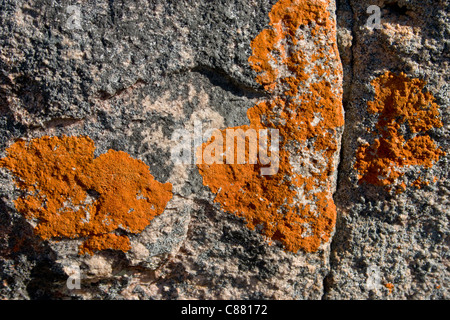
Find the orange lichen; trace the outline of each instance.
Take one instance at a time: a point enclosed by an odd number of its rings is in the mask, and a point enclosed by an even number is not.
[[[375,100],[368,102],[368,109],[369,113],[378,115],[378,121],[372,133],[378,136],[371,145],[367,143],[359,147],[357,151],[355,168],[359,173],[358,177],[360,182],[364,182],[380,186],[390,187],[397,184],[403,185],[398,181],[405,173],[405,168],[412,166],[422,166],[429,169],[444,153],[436,144],[428,134],[431,129],[441,127],[442,123],[439,118],[438,106],[435,102],[432,94],[424,91],[425,82],[419,79],[410,79],[403,73],[397,74],[388,72],[372,81],[375,92]],[[417,187],[429,184],[419,178],[410,184]]]
[[[386,283],[384,286],[389,290],[389,294],[391,294],[394,287],[394,284],[390,283]]]
[[[307,252],[316,252],[321,243],[328,241],[335,224],[336,210],[332,197],[332,178],[335,168],[334,156],[339,146],[339,127],[343,126],[342,95],[340,86],[342,73],[339,62],[334,23],[328,9],[329,1],[308,1],[280,0],[270,11],[270,28],[262,31],[251,43],[253,54],[249,59],[250,66],[259,74],[256,80],[272,95],[271,99],[260,102],[246,112],[251,124],[233,128],[242,130],[277,129],[280,135],[279,170],[275,175],[260,176],[260,169],[264,166],[259,160],[257,164],[205,164],[205,160],[198,167],[204,183],[216,196],[215,200],[225,210],[245,219],[250,229],[258,228],[270,240],[279,240],[287,251],[297,252],[300,248]],[[210,140],[201,146],[198,153],[201,157],[205,148],[214,141]],[[225,141],[226,129],[220,131]],[[303,154],[309,155],[310,159],[302,158]],[[308,168],[306,173],[298,172]],[[226,144],[222,151],[228,150]]]
[[[162,213],[167,203],[172,198],[171,183],[162,184],[154,180],[147,165],[140,161],[132,158],[125,152],[111,150],[94,159],[94,142],[88,137],[45,137],[29,141],[19,140],[6,150],[7,157],[0,159],[0,167],[6,167],[14,174],[17,187],[26,193],[15,201],[15,206],[27,219],[36,224],[35,231],[42,239],[80,238],[84,240],[80,248],[80,254],[88,253],[93,254],[96,250],[113,249],[127,251],[131,247],[128,236],[114,233],[119,229],[131,233],[139,233],[149,224],[152,219]]]
[[[417,189],[421,189],[421,188],[429,185],[431,183],[428,181],[423,181],[421,180],[423,179],[419,178],[417,179],[411,183],[411,186],[413,186],[417,188]]]

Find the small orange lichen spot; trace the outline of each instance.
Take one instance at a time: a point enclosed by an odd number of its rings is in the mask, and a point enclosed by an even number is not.
[[[390,283],[386,283],[384,286],[389,290],[389,294],[391,294],[394,287],[394,284]]]
[[[417,189],[421,189],[423,186],[427,186],[431,183],[428,181],[423,181],[421,180],[423,179],[419,178],[417,179],[411,183],[411,186],[413,186],[417,188]]]
[[[260,162],[240,164],[226,163],[198,164],[199,171],[203,178],[203,183],[216,193],[215,201],[225,210],[245,219],[250,229],[258,228],[267,239],[279,241],[287,251],[296,252],[301,249],[307,252],[317,251],[321,243],[328,241],[334,228],[336,216],[336,209],[332,197],[332,181],[335,168],[334,157],[338,149],[340,136],[339,129],[344,123],[341,86],[342,72],[337,49],[335,22],[328,9],[329,0],[280,0],[273,7],[269,15],[269,28],[262,31],[251,43],[253,53],[249,60],[250,65],[258,73],[257,80],[273,98],[261,101],[247,111],[250,124],[229,129],[255,130],[266,129],[279,130],[279,168],[275,175],[260,175],[260,169],[265,166]],[[212,144],[211,140],[199,147],[200,153]],[[221,140],[225,140],[227,130],[223,128]],[[219,153],[227,151],[226,145]]]
[[[80,247],[80,254],[88,253],[93,254],[96,250],[113,249],[125,251],[130,250],[130,239],[125,235],[114,234],[117,229],[132,233],[142,232],[152,219],[162,213],[168,201],[172,198],[171,183],[158,183],[149,172],[148,166],[140,160],[133,159],[125,152],[110,150],[106,153],[94,159],[94,142],[88,137],[45,137],[29,141],[19,140],[6,150],[7,156],[0,160],[0,167],[6,167],[14,174],[17,187],[24,191],[24,195],[15,201],[16,208],[28,219],[36,223],[35,231],[43,240],[65,238],[80,238],[84,241]]]
[[[405,182],[400,182],[400,178],[404,175],[407,168],[413,166],[421,166],[428,169],[445,154],[436,144],[428,134],[431,129],[442,127],[442,123],[439,117],[438,105],[434,101],[433,94],[424,91],[425,82],[419,79],[410,79],[403,73],[397,74],[388,72],[372,81],[375,92],[375,100],[368,102],[368,112],[378,115],[378,122],[372,132],[377,135],[372,144],[361,145],[357,150],[355,168],[359,173],[359,181],[381,186],[391,187],[400,185],[400,188],[405,189]],[[422,181],[420,177],[411,184],[416,187],[428,185],[429,181]]]
[[[406,184],[403,182],[402,182],[397,190],[397,193],[400,193],[406,190]]]

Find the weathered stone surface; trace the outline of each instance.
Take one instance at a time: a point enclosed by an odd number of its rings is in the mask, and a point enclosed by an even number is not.
[[[0,50],[0,166],[0,275],[0,296],[5,299],[69,298],[84,299],[448,299],[448,215],[450,211],[448,172],[449,102],[448,1],[372,1],[297,0],[151,1],[13,1],[1,3]],[[88,136],[95,144],[94,157],[115,153],[109,149],[129,154],[131,173],[133,164],[144,163],[157,183],[171,186],[171,196],[162,213],[153,218],[143,230],[124,223],[111,232],[129,239],[129,248],[116,246],[86,254],[79,253],[86,234],[64,233],[60,227],[56,236],[44,239],[34,229],[39,220],[30,219],[15,201],[26,197],[24,189],[6,160],[17,138],[29,142],[45,137]],[[228,165],[176,164],[171,153],[188,132],[195,136],[191,156],[211,141],[195,132],[198,122],[206,129],[279,129],[281,138],[279,171],[273,176],[259,176],[261,165],[239,164]],[[73,210],[101,199],[101,193],[91,191],[86,181],[68,181],[67,186],[80,188],[89,195]],[[367,27],[369,5],[381,6],[381,30]],[[387,92],[381,77],[389,72],[400,81],[393,91]],[[67,287],[67,279],[76,275],[79,267],[81,289]],[[377,177],[374,167],[399,174],[390,178]],[[388,142],[388,156],[379,152],[375,139]],[[47,199],[38,197],[37,214],[47,209]],[[37,168],[35,193],[46,179]],[[374,178],[359,182],[367,171]],[[436,103],[431,110],[423,101]],[[53,168],[62,168],[56,159]],[[420,91],[424,97],[415,100]]]
[[[448,215],[450,211],[448,173],[449,110],[448,37],[450,27],[448,23],[448,1],[341,1],[337,13],[340,24],[341,52],[343,61],[349,61],[344,82],[345,91],[346,129],[344,135],[338,187],[335,198],[338,209],[338,217],[335,236],[332,243],[331,272],[327,278],[325,299],[448,299],[449,280],[448,261]],[[399,75],[402,71],[408,79],[419,79],[426,83],[424,90],[434,96],[440,115],[436,117],[417,113],[413,119],[430,121],[439,117],[442,124],[426,131],[413,133],[411,123],[398,130],[407,140],[417,136],[427,136],[448,154],[440,156],[431,167],[421,165],[408,165],[399,169],[398,164],[391,166],[393,170],[400,170],[405,174],[396,182],[383,186],[365,182],[358,184],[358,172],[355,168],[357,149],[366,142],[372,143],[378,136],[367,130],[374,130],[380,116],[368,112],[368,104],[376,99],[376,92],[372,82],[389,71]],[[369,29],[366,25],[369,14],[365,12],[371,4],[379,5],[381,9],[381,29]],[[418,92],[402,96],[411,104]],[[413,155],[426,161],[432,154],[420,154],[416,151]],[[415,184],[416,179],[421,176],[430,182]],[[398,193],[393,190],[403,181],[404,185]],[[414,106],[405,104],[402,110],[408,110]],[[398,115],[395,123],[401,123],[402,116]],[[424,104],[421,109],[428,110]]]

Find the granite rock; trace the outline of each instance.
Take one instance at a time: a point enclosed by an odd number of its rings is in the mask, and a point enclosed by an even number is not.
[[[9,148],[18,140],[32,141],[47,136],[88,136],[95,144],[95,158],[114,150],[122,151],[145,164],[156,181],[171,184],[173,196],[164,209],[141,233],[117,231],[130,239],[130,250],[99,250],[92,255],[80,254],[79,247],[84,237],[42,239],[34,229],[36,225],[19,210],[15,201],[25,195],[11,169],[0,168],[0,298],[5,299],[416,299],[448,299],[449,165],[449,42],[448,1],[259,0],[181,1],[96,1],[10,0],[0,3],[0,158],[7,158]],[[381,138],[383,130],[375,125],[380,118],[368,109],[371,101],[377,100],[376,82],[388,72],[424,82],[423,91],[433,96],[442,125],[416,134],[406,123],[397,130],[406,138],[425,136],[443,151],[431,165],[401,166],[401,181],[391,187],[363,182],[357,163],[359,148]],[[286,189],[275,189],[265,182],[270,178],[252,180],[241,192],[250,196],[239,199],[230,186],[242,178],[225,175],[223,188],[244,205],[234,212],[197,164],[174,164],[172,151],[178,146],[177,133],[192,134],[198,139],[187,144],[194,150],[209,139],[196,136],[195,128],[200,121],[203,130],[234,128],[278,128],[282,133],[282,146],[293,160],[280,170],[280,184]],[[261,219],[254,229],[247,226],[261,186],[268,194],[258,195],[279,206],[277,213],[301,208],[309,227],[294,227],[297,217],[278,219],[272,233],[271,223]],[[380,7],[380,29],[367,26],[372,14],[366,11],[372,5]],[[268,48],[259,48],[257,38],[266,32]],[[71,288],[70,281],[80,278],[80,288]],[[267,62],[257,53],[268,51]],[[253,110],[262,110],[256,123]],[[272,103],[276,108],[257,108]],[[418,176],[427,180],[417,184]],[[314,237],[314,246],[306,240]]]

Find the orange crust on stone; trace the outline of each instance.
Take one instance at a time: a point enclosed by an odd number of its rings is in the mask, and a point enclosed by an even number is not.
[[[43,239],[78,238],[85,239],[80,248],[80,254],[88,253],[92,254],[97,250],[112,249],[126,251],[131,247],[128,236],[114,234],[119,229],[131,233],[140,233],[150,223],[152,219],[162,213],[167,203],[172,198],[171,183],[162,184],[155,180],[149,171],[149,167],[141,161],[132,158],[125,152],[111,150],[94,159],[94,142],[88,137],[44,137],[29,141],[19,140],[6,150],[7,156],[0,160],[0,166],[8,169],[14,174],[17,187],[26,193],[15,201],[16,208],[28,219],[36,223],[35,232]]]
[[[296,252],[301,249],[307,252],[317,251],[321,243],[328,241],[334,228],[336,219],[336,209],[331,195],[332,183],[332,176],[335,170],[333,158],[338,149],[339,143],[337,129],[344,125],[341,85],[342,70],[338,66],[338,51],[335,39],[336,35],[335,25],[328,11],[329,1],[308,1],[280,0],[272,9],[269,15],[270,21],[270,28],[263,30],[251,43],[253,53],[249,60],[250,65],[259,74],[256,80],[272,95],[271,99],[260,102],[246,112],[251,125],[240,126],[232,129],[278,129],[280,136],[279,167],[278,173],[272,176],[260,176],[261,164],[198,164],[199,171],[203,178],[203,184],[209,187],[216,195],[215,202],[219,203],[224,210],[244,218],[250,229],[258,228],[269,241],[278,240],[287,251]],[[303,145],[303,151],[315,153],[323,159],[323,164],[314,164],[316,170],[306,177],[294,172],[290,157],[297,156],[286,149],[291,142]],[[307,58],[308,52],[301,45],[304,36],[297,31],[303,27],[312,28],[311,35],[316,38],[314,54]],[[318,41],[325,38],[332,40],[330,44],[331,50]],[[211,140],[201,146],[202,150],[212,142]],[[311,80],[311,72],[318,78],[314,81]],[[303,199],[299,199],[299,189],[303,194]],[[222,132],[225,141],[225,128]],[[313,126],[316,118],[320,120]],[[307,66],[311,67],[310,71],[306,70]]]

